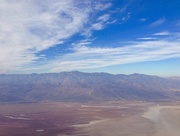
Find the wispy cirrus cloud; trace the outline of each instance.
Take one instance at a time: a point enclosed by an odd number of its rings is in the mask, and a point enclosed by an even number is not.
[[[180,56],[180,49],[179,42],[171,42],[163,40],[158,40],[154,41],[148,41],[132,42],[127,45],[127,46],[112,48],[113,47],[105,48],[92,48],[88,46],[80,44],[79,44],[73,48],[73,53],[71,53],[57,57],[54,61],[48,62],[46,64],[39,67],[35,70],[38,70],[38,68],[43,69],[49,69],[49,72],[69,71],[74,70],[86,69],[93,68],[97,68],[115,65],[133,63],[151,61],[162,60],[172,58],[179,58]]]
[[[140,37],[142,38],[137,38],[137,40],[155,40],[157,38],[153,37]]]
[[[24,66],[34,62],[41,58],[43,56],[37,56],[37,53],[49,48],[57,44],[62,44],[65,40],[78,33],[82,33],[90,21],[90,15],[99,11],[106,9],[111,6],[111,3],[103,2],[94,2],[90,0],[85,1],[73,0],[45,0],[41,1],[33,0],[12,0],[1,0],[0,9],[0,69],[0,73],[1,73],[13,70],[17,70]],[[101,22],[105,22],[106,19],[105,16],[101,18]],[[96,5],[96,9],[92,7],[95,7],[92,5]]]
[[[153,27],[161,25],[165,23],[166,21],[166,19],[165,18],[161,18],[157,20],[149,25],[151,27]]]
[[[94,4],[94,8],[97,10],[104,10],[110,8],[112,5],[112,3],[109,3],[103,4],[100,2],[96,1]]]
[[[111,20],[111,14],[108,13],[107,15],[107,13],[102,15],[98,17],[96,17],[98,18],[94,20],[96,21],[90,22],[92,23],[88,26],[90,27],[88,27],[84,30],[83,35],[86,35],[84,36],[88,37],[92,36],[93,31],[98,31],[104,29],[107,25],[112,24],[113,24],[117,21],[115,20]]]
[[[92,25],[91,29],[96,30],[100,30],[104,28],[107,24],[109,19],[110,19],[110,14],[105,14],[97,18],[97,22],[93,24]]]
[[[155,33],[152,35],[159,36],[166,36],[171,34],[171,33],[167,31],[163,31],[161,32]]]

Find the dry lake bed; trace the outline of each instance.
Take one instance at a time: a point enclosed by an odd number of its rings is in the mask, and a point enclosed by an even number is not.
[[[157,102],[159,103],[151,102],[127,101],[111,102],[85,103],[58,102],[29,103],[9,104],[0,104],[0,136],[179,136],[180,132],[180,107],[179,102]]]

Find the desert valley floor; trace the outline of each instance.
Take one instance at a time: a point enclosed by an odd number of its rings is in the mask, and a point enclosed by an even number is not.
[[[111,102],[91,103],[82,103],[60,102],[52,102],[30,103],[6,104],[0,104],[0,136],[179,136],[180,132],[180,109],[179,102],[160,102],[156,103],[152,102],[127,101]]]

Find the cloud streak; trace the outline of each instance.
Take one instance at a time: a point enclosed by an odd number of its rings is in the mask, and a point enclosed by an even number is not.
[[[154,27],[159,26],[165,23],[166,21],[166,19],[165,18],[161,18],[157,20],[149,25],[150,27]]]
[[[162,31],[164,32],[155,33],[152,35],[159,36],[166,36],[172,34],[167,31]]]
[[[49,72],[52,72],[67,71],[84,69],[95,68],[104,67],[109,66],[123,64],[133,63],[149,61],[154,61],[167,59],[172,58],[179,58],[180,54],[179,50],[180,50],[179,42],[172,42],[161,40],[157,41],[149,41],[133,42],[131,43],[127,46],[112,48],[94,48],[88,47],[84,45],[79,45],[74,48],[74,52],[66,55],[60,56],[55,60],[50,62],[47,62],[46,65],[42,66],[41,69],[49,69]]]

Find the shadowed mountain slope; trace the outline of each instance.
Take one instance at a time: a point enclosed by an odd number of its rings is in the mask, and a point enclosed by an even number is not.
[[[120,75],[122,74],[115,75],[104,73],[84,73],[74,71],[76,72],[63,72],[59,73],[39,74],[34,74],[10,75],[0,74],[0,102],[21,102],[44,101],[94,101],[117,100],[171,100],[180,100],[180,80],[176,80],[169,78],[163,78],[156,76],[151,76],[139,74],[125,75]]]

